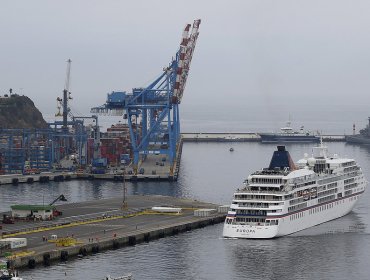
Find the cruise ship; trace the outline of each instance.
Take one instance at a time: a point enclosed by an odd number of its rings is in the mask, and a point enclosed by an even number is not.
[[[344,216],[350,212],[359,198],[363,194],[368,183],[365,178],[361,169],[353,159],[341,158],[337,155],[329,156],[327,149],[322,142],[314,150],[314,154],[310,158],[306,153],[303,159],[294,164],[289,153],[284,146],[278,146],[272,157],[269,167],[253,173],[245,180],[243,187],[236,190],[224,224],[223,236],[229,238],[272,238],[291,234],[322,223]]]

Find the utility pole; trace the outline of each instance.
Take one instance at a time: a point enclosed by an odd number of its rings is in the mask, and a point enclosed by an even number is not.
[[[126,210],[128,209],[127,198],[127,189],[125,181],[125,167],[123,170],[123,197],[122,210]]]
[[[67,68],[66,75],[65,86],[63,92],[63,127],[66,131],[67,129],[67,123],[68,109],[69,111],[68,104],[68,99],[70,99],[70,93],[69,89],[70,85],[70,79],[71,61],[72,63],[71,59],[68,59],[67,62]]]

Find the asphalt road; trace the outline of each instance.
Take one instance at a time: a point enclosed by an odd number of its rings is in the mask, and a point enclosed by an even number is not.
[[[163,196],[128,196],[127,200],[129,209],[125,211],[121,211],[122,198],[108,199],[78,203],[60,205],[56,208],[63,212],[63,216],[52,221],[34,222],[16,222],[15,224],[3,225],[3,232],[23,231],[13,237],[26,237],[28,244],[27,249],[34,250],[38,252],[49,251],[55,248],[55,244],[42,241],[44,236],[50,239],[52,234],[59,237],[75,237],[79,242],[88,243],[93,239],[95,242],[113,238],[113,234],[119,237],[166,226],[170,226],[185,221],[194,221],[199,218],[193,216],[193,208],[217,208],[217,205],[209,204],[196,201]],[[143,209],[149,209],[154,206],[171,206],[183,208],[181,215],[151,214],[141,214]],[[25,232],[28,230],[44,226],[50,227],[37,232]],[[103,219],[103,215],[107,216],[112,218]],[[128,217],[128,213],[137,213]],[[74,222],[77,224],[70,226],[70,222]],[[59,228],[51,227],[53,225]]]

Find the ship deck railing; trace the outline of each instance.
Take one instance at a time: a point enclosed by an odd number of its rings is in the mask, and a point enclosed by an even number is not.
[[[269,190],[252,190],[248,188],[244,188],[242,189],[238,189],[234,192],[237,193],[245,193],[262,194],[266,194],[277,195],[275,194],[282,195],[290,193],[287,191],[281,190],[283,191],[278,190],[274,191]]]
[[[238,225],[253,226],[272,226],[276,224],[271,223],[255,222],[233,222],[232,225]]]

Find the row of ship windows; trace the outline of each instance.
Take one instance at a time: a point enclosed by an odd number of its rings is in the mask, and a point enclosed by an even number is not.
[[[290,220],[293,220],[304,217],[305,215],[305,213],[303,212],[299,212],[301,213],[297,213],[290,216]]]
[[[348,184],[354,182],[355,180],[355,178],[349,178],[351,179],[346,179],[344,180],[344,184]]]
[[[351,189],[357,187],[358,184],[357,183],[354,183],[344,186],[344,190],[346,190]]]
[[[324,211],[324,210],[332,208],[335,205],[333,204],[338,204],[338,200],[337,202],[332,203],[318,207],[309,210],[309,215],[319,212]],[[305,212],[299,212],[301,213],[294,214],[290,216],[290,220],[293,220],[304,217],[305,216]]]
[[[314,208],[309,210],[309,215],[324,211],[328,209],[330,209],[337,205],[344,203],[346,202],[344,200],[341,200],[334,202]],[[290,216],[290,220],[293,220],[304,217],[305,216],[304,212],[299,212],[301,213],[294,214]],[[350,201],[357,200],[358,198],[358,196],[353,196],[355,197],[349,197]]]
[[[318,201],[319,203],[333,199],[334,199],[332,194],[334,194],[338,191],[337,188],[321,192],[317,195],[315,188],[314,188],[310,190],[305,190],[303,193],[303,197],[296,199],[290,201],[289,204],[294,206],[292,206],[288,208],[288,212],[295,211],[299,209],[305,208],[307,205],[307,203],[297,204],[306,201],[307,201],[311,199],[316,199],[314,198],[319,197]]]
[[[335,198],[335,195],[331,195],[318,199],[318,202],[319,204],[325,202],[332,200],[336,199]]]
[[[257,202],[253,203],[243,202],[234,202],[231,204],[241,207],[247,207],[264,208],[269,208],[270,206],[274,206],[283,205],[284,203],[285,202],[277,203],[265,203]]]
[[[265,221],[265,219],[259,218],[236,218],[235,221],[241,223],[239,222],[251,223],[249,222],[260,223],[264,223]]]
[[[344,167],[351,166],[351,165],[355,165],[355,161],[349,161],[351,162],[346,162],[341,164],[343,168]]]
[[[351,177],[355,177],[359,175],[359,172],[357,171],[353,171],[355,172],[350,172],[345,174],[345,175],[334,176],[330,178],[322,179],[318,181],[319,185],[327,184],[327,183],[339,181],[345,178]]]
[[[257,223],[257,225],[260,225],[266,223],[265,225],[278,225],[279,220],[268,220],[260,218],[236,218],[235,221],[237,223]],[[230,224],[232,223],[232,219],[228,219],[227,218],[226,223]]]
[[[256,195],[235,195],[235,199],[238,200],[282,200],[282,197],[276,196],[257,195]]]
[[[294,206],[288,207],[288,212],[292,212],[297,210],[302,209],[307,207],[307,202],[300,204]]]
[[[231,209],[229,210],[236,211],[236,214],[240,214],[249,215],[247,214],[254,215],[258,215],[265,216],[267,215],[267,211],[265,210],[241,210]],[[276,212],[276,210],[271,210],[273,211],[268,211],[271,212]]]
[[[269,178],[253,178],[249,181],[252,183],[256,183],[271,184],[282,184],[282,179],[277,179],[273,178],[275,179]]]
[[[318,193],[318,196],[319,198],[325,196],[339,192],[338,191],[338,189],[336,188],[334,189],[332,189],[321,192]]]
[[[324,191],[328,189],[331,189],[338,186],[338,183],[336,182],[332,183],[330,183],[326,185],[320,186],[318,188],[319,193],[320,191]]]
[[[331,183],[326,186],[320,186],[318,189],[316,188],[307,189],[302,191],[297,191],[296,196],[297,198],[290,201],[289,204],[291,205],[299,203],[305,200],[309,200],[311,198],[316,198],[317,194],[317,192],[321,192],[318,196],[320,197],[333,193],[337,192],[337,188],[335,192],[331,191],[326,191],[326,189],[331,189],[337,186],[338,185],[336,181],[335,183]],[[293,197],[293,193],[292,195],[286,196],[285,195],[285,199],[289,199]]]
[[[359,170],[359,167],[355,166],[351,167],[344,168],[344,172],[346,173],[351,171],[355,171]]]
[[[311,182],[306,182],[302,184],[296,184],[291,188],[294,189],[299,188],[305,186],[316,184],[316,181],[309,181]]]

